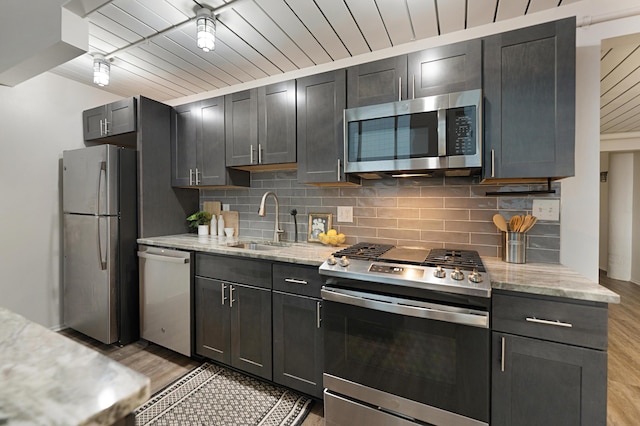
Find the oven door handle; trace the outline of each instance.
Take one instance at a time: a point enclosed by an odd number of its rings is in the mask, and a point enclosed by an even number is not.
[[[321,289],[321,295],[323,300],[346,304],[379,311],[415,317],[418,318],[430,319],[482,328],[489,328],[489,312],[477,311],[461,308],[444,306],[431,303],[424,303],[424,306],[418,306],[422,302],[386,296],[327,287],[326,286]]]

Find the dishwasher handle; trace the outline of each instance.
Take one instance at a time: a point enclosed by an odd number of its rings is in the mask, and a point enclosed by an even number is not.
[[[160,261],[165,262],[182,264],[186,264],[190,262],[190,258],[186,258],[167,256],[156,254],[150,254],[152,253],[138,251],[138,257],[147,259]]]

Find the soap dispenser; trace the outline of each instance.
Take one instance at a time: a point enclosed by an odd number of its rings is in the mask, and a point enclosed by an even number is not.
[[[217,234],[217,224],[216,215],[214,214],[212,214],[212,219],[210,225],[210,235],[212,236],[216,236]]]
[[[224,219],[222,214],[220,214],[218,218],[217,227],[217,232],[218,236],[223,236],[225,235],[224,230],[225,226]]]

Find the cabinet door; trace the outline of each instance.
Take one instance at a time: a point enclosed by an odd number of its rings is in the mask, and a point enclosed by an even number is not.
[[[200,102],[196,112],[198,116],[196,120],[197,125],[196,129],[197,151],[197,185],[225,185],[225,143],[224,120],[224,97],[218,97]]]
[[[484,39],[484,139],[485,143],[483,177],[487,179],[494,178],[541,178],[574,176],[575,116],[575,17],[557,21],[492,36]]]
[[[114,102],[108,105],[108,112],[107,135],[112,136],[136,131],[136,103],[134,97]]]
[[[312,183],[316,184],[345,182],[344,166],[343,111],[346,105],[346,70],[338,70],[302,78],[297,80],[297,96],[296,100],[298,120],[297,132],[298,154],[298,181],[302,183]]]
[[[228,364],[231,364],[230,337],[229,297],[230,284],[224,282],[195,276],[195,329],[196,339],[195,350],[197,354]]]
[[[606,425],[607,382],[607,352],[494,332],[493,331],[492,394],[492,425],[546,426],[553,425],[571,426]]]
[[[225,121],[226,143],[226,166],[242,166],[246,165],[257,164],[257,88],[245,91],[231,94],[225,96]]]
[[[409,85],[410,89],[409,98],[415,98],[462,91],[472,89],[478,89],[482,87],[482,45],[480,39],[472,40],[433,48],[409,54],[408,59],[409,77],[410,81]]]
[[[193,174],[196,167],[196,128],[197,124],[196,117],[199,102],[174,107],[171,117],[171,134],[172,172],[172,182],[173,186],[189,186],[194,184]]]
[[[107,116],[107,105],[102,106],[83,111],[83,134],[84,140],[92,140],[101,138],[105,136],[104,129],[104,122]]]
[[[407,55],[402,55],[397,57],[389,58],[354,66],[347,69],[347,106],[350,108],[398,101],[407,99]]]
[[[292,80],[260,87],[258,91],[258,139],[257,164],[271,164],[296,163],[296,87],[295,80]]]
[[[323,346],[323,333],[321,327],[321,300],[273,291],[273,380],[278,383],[322,399],[323,386],[322,379],[324,365]]]
[[[231,323],[231,347],[232,355],[231,366],[269,380],[272,380],[272,339],[271,316],[271,291],[266,289],[246,286],[237,284],[231,284],[230,301]]]

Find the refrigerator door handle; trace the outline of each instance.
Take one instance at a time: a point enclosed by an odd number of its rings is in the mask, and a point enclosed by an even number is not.
[[[100,164],[100,170],[98,180],[97,190],[96,197],[96,215],[101,215],[102,213],[100,209],[100,202],[103,177],[103,175],[106,179],[106,161],[101,161]]]
[[[103,257],[103,253],[102,242],[101,236],[100,227],[100,221],[104,217],[98,216],[96,216],[97,225],[96,230],[97,228],[97,235],[98,255],[101,268],[101,270],[106,270],[107,268],[107,262],[106,255],[107,257],[106,249]],[[108,218],[104,218],[106,220]]]

